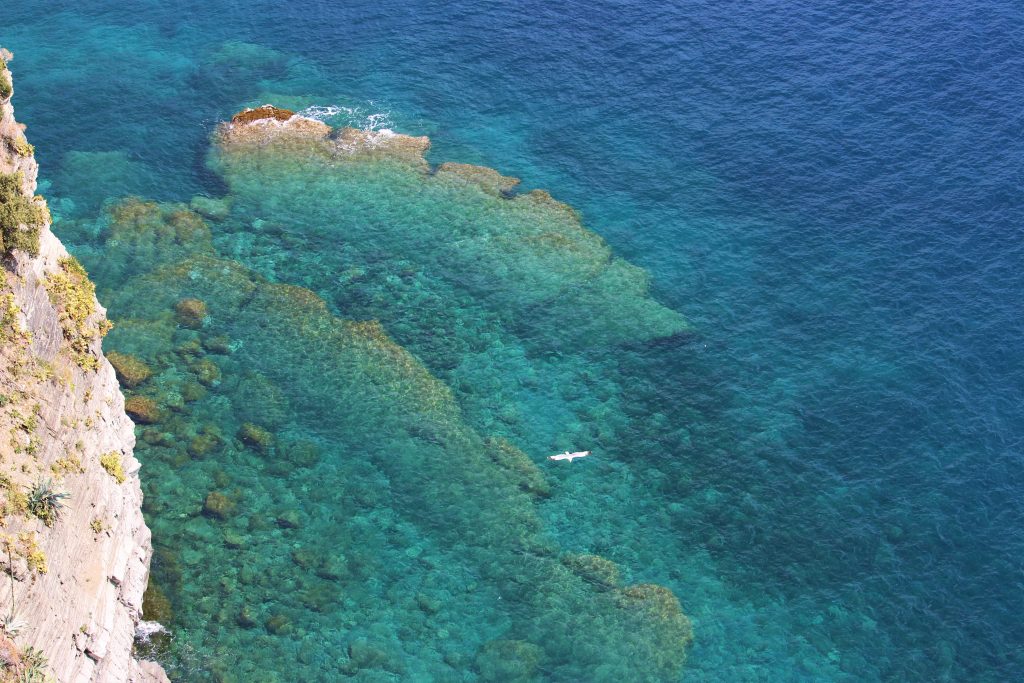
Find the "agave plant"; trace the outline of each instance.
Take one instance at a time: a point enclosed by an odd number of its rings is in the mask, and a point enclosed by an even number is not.
[[[63,500],[68,498],[69,494],[65,492],[59,492],[55,490],[52,480],[38,481],[31,489],[28,496],[28,508],[30,512],[41,520],[48,526],[52,526],[59,517],[65,506]]]
[[[28,625],[26,620],[23,619],[18,615],[9,612],[8,614],[0,615],[0,632],[13,639]]]

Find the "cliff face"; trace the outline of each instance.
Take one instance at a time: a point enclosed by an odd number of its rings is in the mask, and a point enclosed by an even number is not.
[[[156,664],[132,660],[132,648],[147,580],[151,552],[150,533],[142,517],[138,462],[133,456],[134,434],[114,372],[100,350],[101,337],[109,326],[84,271],[49,230],[49,217],[43,198],[34,198],[38,166],[10,103],[13,90],[4,52],[0,50],[0,357],[0,567],[0,657],[16,675],[33,669],[62,681],[149,681],[166,679]]]

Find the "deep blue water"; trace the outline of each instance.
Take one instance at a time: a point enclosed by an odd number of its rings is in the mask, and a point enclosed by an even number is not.
[[[690,320],[693,336],[616,362],[637,387],[622,402],[653,446],[622,455],[624,485],[601,502],[573,500],[578,488],[555,495],[541,513],[566,547],[597,546],[601,533],[642,509],[666,512],[615,558],[637,576],[671,586],[693,621],[695,638],[686,669],[689,680],[1017,680],[1023,678],[1024,420],[1022,165],[1024,158],[1024,9],[1012,3],[733,3],[394,3],[262,2],[36,3],[6,0],[0,43],[13,50],[17,116],[27,122],[57,218],[88,220],[110,198],[131,193],[165,201],[224,193],[223,181],[205,166],[211,129],[243,105],[288,98],[358,109],[354,119],[385,113],[388,128],[432,138],[431,158],[489,165],[574,206],[619,255],[651,272],[654,296]],[[248,42],[266,49],[217,61],[225,41]],[[88,259],[90,242],[58,220],[56,230]],[[581,526],[567,521],[576,504],[586,508]],[[302,284],[327,295],[312,273]],[[391,333],[415,350],[415,334]],[[103,162],[79,152],[113,152]]]

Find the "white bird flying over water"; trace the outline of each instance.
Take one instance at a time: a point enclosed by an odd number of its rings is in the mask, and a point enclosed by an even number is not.
[[[572,452],[566,451],[556,455],[549,456],[549,459],[556,461],[565,460],[571,462],[573,459],[578,458],[585,457],[591,454],[591,451]]]

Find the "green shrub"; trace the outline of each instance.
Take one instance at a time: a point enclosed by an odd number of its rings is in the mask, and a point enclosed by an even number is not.
[[[46,683],[54,679],[48,673],[48,661],[45,655],[40,651],[31,646],[27,646],[20,654],[22,671],[19,679],[19,683]]]
[[[75,258],[70,256],[59,260],[60,270],[48,276],[45,284],[51,301],[59,309],[59,315],[65,338],[70,346],[74,359],[79,366],[86,370],[95,370],[98,366],[98,359],[91,353],[90,344],[104,333],[99,323],[94,323],[91,319],[96,310],[95,289],[85,270]]]
[[[20,137],[13,138],[10,142],[10,146],[13,152],[19,156],[26,157],[30,156],[34,154],[34,146],[28,142],[26,138],[18,136]]]
[[[124,482],[126,477],[123,469],[120,454],[115,451],[111,451],[101,456],[100,461],[102,466],[119,484]]]
[[[16,249],[21,249],[34,256],[38,254],[39,246],[39,232],[45,222],[49,221],[49,213],[44,203],[24,195],[21,190],[24,175],[19,172],[12,174],[0,174],[0,253],[6,253]]]

